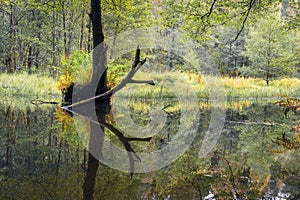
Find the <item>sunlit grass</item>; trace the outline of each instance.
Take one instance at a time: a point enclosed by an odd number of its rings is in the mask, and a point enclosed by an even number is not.
[[[1,95],[8,96],[23,96],[28,97],[26,96],[35,97],[46,97],[59,94],[59,92],[57,88],[56,87],[56,81],[52,78],[51,77],[34,75],[30,75],[23,73],[25,74],[0,74],[0,89]]]
[[[286,94],[292,96],[297,96],[300,89],[300,79],[294,78],[286,78],[270,81],[269,86],[266,85],[266,81],[262,79],[237,77],[236,78],[226,77],[211,77],[213,76],[204,77],[198,74],[190,73],[169,72],[165,73],[150,73],[140,72],[134,78],[139,79],[153,80],[158,84],[154,86],[146,85],[131,85],[122,91],[121,90],[122,95],[129,97],[133,97],[170,98],[174,98],[178,97],[178,93],[183,93],[187,91],[189,94],[194,93],[200,98],[209,99],[211,90],[219,90],[221,86],[223,89],[225,98],[233,99],[256,98],[272,98],[274,94]]]
[[[20,108],[25,107],[32,106],[31,100],[38,99],[46,101],[50,101],[57,100],[60,96],[60,92],[56,86],[56,82],[53,78],[45,76],[40,76],[35,74],[29,75],[25,73],[23,74],[7,74],[3,73],[5,74],[0,74],[0,89],[1,99],[0,97],[1,106],[11,106],[16,108]]]
[[[286,78],[275,80],[271,80],[269,86],[267,86],[265,81],[261,79],[237,77],[236,78],[224,77],[204,77],[199,74],[188,72],[181,73],[177,71],[172,72],[160,73],[138,72],[134,78],[138,80],[153,80],[158,84],[154,86],[143,84],[130,84],[120,91],[118,93],[125,97],[144,98],[178,98],[178,96],[186,96],[188,98],[195,94],[198,98],[209,99],[211,90],[213,89],[217,89],[221,86],[224,88],[225,98],[239,99],[250,98],[271,98],[275,94],[285,94],[291,96],[298,96],[298,92],[300,91],[300,79],[294,78]],[[2,98],[13,100],[18,97],[33,99],[39,98],[47,101],[56,98],[56,99],[60,97],[60,92],[57,88],[57,81],[50,77],[45,76],[22,74],[0,74],[0,93]]]

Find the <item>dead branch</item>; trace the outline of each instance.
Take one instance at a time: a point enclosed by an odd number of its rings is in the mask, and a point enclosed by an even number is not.
[[[232,190],[234,199],[238,200],[239,198],[239,193],[238,193],[236,185],[235,180],[234,174],[229,161],[223,156],[220,157],[225,161],[228,166],[230,172],[232,185]]]
[[[91,101],[97,99],[102,98],[106,98],[112,95],[123,88],[128,84],[131,83],[135,83],[139,84],[143,83],[152,85],[156,85],[155,84],[152,80],[133,80],[133,77],[136,73],[146,61],[146,59],[142,60],[140,60],[140,51],[139,46],[136,51],[135,58],[134,62],[131,69],[122,81],[117,85],[111,89],[106,92],[101,94],[72,104],[67,106],[63,106],[62,109],[69,110],[69,108],[83,104]]]
[[[211,16],[209,15],[211,15],[215,4],[217,0],[214,0],[212,4],[211,5],[209,12],[206,13],[202,16],[201,17],[202,20],[204,17],[208,17],[207,18]]]
[[[254,4],[256,0],[252,0],[249,2],[249,6],[246,13],[245,12],[245,17],[242,23],[242,25],[236,36],[233,41],[230,42],[230,44],[232,44],[237,40],[244,29],[245,25],[246,22],[252,9]]]
[[[125,137],[123,133],[112,125],[98,118],[98,121],[96,121],[86,116],[80,114],[72,110],[67,109],[69,110],[68,111],[91,122],[98,125],[108,129],[109,130],[116,136],[117,136],[125,148],[127,152],[129,160],[130,168],[130,173],[132,177],[134,170],[134,163],[136,160],[140,162],[141,160],[139,156],[136,153],[129,142],[134,141],[151,142],[149,141],[153,138],[152,137],[142,138],[133,138]]]
[[[261,122],[244,121],[243,121],[227,121],[224,123],[233,124],[238,124],[253,125],[257,125],[272,126],[278,125],[282,126],[282,124],[277,123]]]

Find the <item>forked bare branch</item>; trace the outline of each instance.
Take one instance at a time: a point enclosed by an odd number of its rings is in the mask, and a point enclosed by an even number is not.
[[[133,83],[142,84],[140,83],[154,85],[156,84],[152,81],[154,80],[134,80],[133,77],[136,73],[146,61],[146,59],[140,60],[140,51],[139,46],[136,51],[135,58],[134,62],[131,69],[122,81],[114,87],[112,88],[106,92],[101,94],[72,104],[67,106],[63,106],[62,109],[69,110],[69,108],[83,104],[91,101],[97,99],[101,98],[105,98],[109,97],[126,86],[126,85],[130,83]]]

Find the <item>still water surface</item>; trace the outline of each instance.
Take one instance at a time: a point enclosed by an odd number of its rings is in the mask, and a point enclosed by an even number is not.
[[[291,129],[299,123],[299,116],[291,112],[286,117],[282,108],[274,104],[275,100],[261,100],[259,101],[235,101],[227,102],[225,107],[219,108],[224,110],[226,114],[224,127],[216,145],[204,159],[199,157],[199,150],[210,122],[211,114],[211,103],[199,102],[199,113],[198,132],[188,150],[174,162],[168,166],[156,171],[135,174],[131,177],[130,173],[116,170],[101,164],[97,170],[94,191],[94,199],[105,199],[109,200],[120,199],[173,199],[187,200],[194,199],[300,199],[300,134]],[[0,199],[82,199],[84,194],[83,186],[88,169],[88,153],[85,149],[71,121],[70,117],[63,115],[62,111],[54,106],[30,106],[30,101],[24,100],[21,107],[7,103],[0,105]],[[181,121],[182,114],[174,102],[163,103],[167,117],[164,125],[156,136],[149,142],[132,142],[132,147],[138,152],[158,150],[175,140]],[[150,122],[149,111],[149,106],[153,106],[153,101],[141,100],[133,100],[130,109],[130,118],[138,125],[143,126]],[[104,139],[118,146],[123,147],[117,137],[107,131]],[[117,119],[123,116],[114,115]]]

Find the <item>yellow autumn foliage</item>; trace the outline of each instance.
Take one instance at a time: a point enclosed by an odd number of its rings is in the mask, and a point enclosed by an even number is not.
[[[55,116],[55,120],[62,123],[62,125],[63,129],[64,129],[68,128],[70,124],[71,124],[73,120],[72,116],[65,111],[60,107],[58,107],[55,112],[54,114]]]
[[[299,132],[295,132],[294,135],[295,138],[298,143],[300,143],[300,133]]]
[[[67,70],[65,74],[60,76],[57,80],[57,88],[61,90],[68,88],[72,83],[74,81],[74,77],[70,75],[70,74]]]

